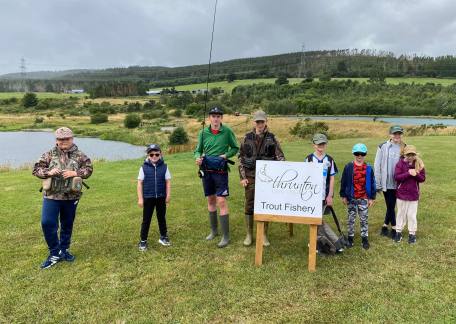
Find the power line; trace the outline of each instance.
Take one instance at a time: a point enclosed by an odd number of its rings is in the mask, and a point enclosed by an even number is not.
[[[24,56],[23,58],[22,56],[20,65],[21,77],[24,78],[25,78],[26,74],[26,64]]]

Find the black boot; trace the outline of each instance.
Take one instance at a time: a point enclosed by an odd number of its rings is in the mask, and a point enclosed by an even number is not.
[[[354,240],[354,236],[348,236],[348,242],[347,246],[348,248],[352,248],[353,246]]]
[[[395,229],[391,229],[390,234],[392,240],[395,240],[396,234],[396,230]]]
[[[380,234],[381,236],[385,236],[385,237],[389,236],[389,234],[388,227],[386,226],[382,226]]]
[[[229,231],[229,215],[227,214],[225,215],[220,215],[220,222],[222,233],[222,238],[220,242],[218,243],[218,247],[221,248],[225,247],[229,244],[230,240]]]
[[[368,250],[370,246],[369,242],[368,241],[368,237],[366,236],[364,237],[362,237],[362,245],[363,249]]]
[[[213,240],[218,234],[218,229],[217,212],[215,211],[213,212],[209,212],[209,220],[211,229],[211,233],[206,237],[206,240]]]

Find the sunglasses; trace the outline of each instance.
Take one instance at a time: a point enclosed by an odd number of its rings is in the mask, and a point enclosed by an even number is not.
[[[58,138],[57,141],[69,141],[73,138]]]
[[[160,153],[152,153],[148,155],[151,157],[155,157],[153,156],[158,157],[160,156]]]
[[[366,153],[358,152],[354,152],[356,153],[352,153],[356,156],[364,156],[362,157],[366,156]]]

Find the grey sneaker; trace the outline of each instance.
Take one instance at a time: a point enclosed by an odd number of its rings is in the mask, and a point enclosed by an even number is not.
[[[159,241],[158,241],[161,245],[166,246],[170,246],[171,244],[168,237],[167,236],[164,236],[160,237]]]
[[[147,249],[147,241],[145,241],[141,240],[138,245],[139,249],[139,251],[146,251]]]

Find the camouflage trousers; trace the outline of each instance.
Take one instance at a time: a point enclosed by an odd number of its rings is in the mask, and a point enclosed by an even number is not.
[[[255,179],[253,178],[247,178],[248,180],[248,184],[245,188],[245,214],[248,215],[253,215],[254,213],[254,206],[255,186]]]
[[[362,237],[368,237],[368,199],[351,199],[348,204],[348,236],[355,236],[355,222],[357,214],[359,215],[361,232]]]

